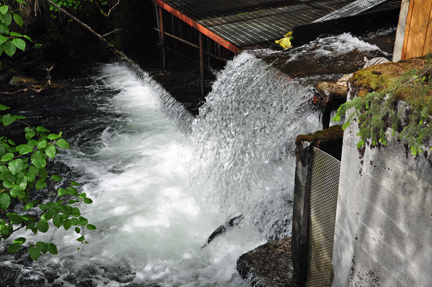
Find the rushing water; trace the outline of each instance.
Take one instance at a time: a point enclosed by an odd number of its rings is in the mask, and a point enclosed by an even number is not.
[[[138,68],[131,69],[116,63],[102,65],[93,78],[94,82],[77,101],[91,107],[91,112],[81,118],[80,128],[71,127],[69,133],[72,149],[60,157],[59,162],[74,171],[63,175],[68,178],[75,176],[83,183],[82,190],[95,201],[92,205],[82,207],[82,212],[97,229],[85,235],[90,242],[77,251],[78,243],[73,232],[56,231],[53,237],[59,248],[59,256],[46,255],[33,264],[24,253],[3,257],[0,272],[4,282],[13,286],[244,286],[243,282],[236,270],[236,261],[240,255],[270,240],[290,235],[294,163],[294,140],[296,135],[317,130],[320,126],[318,116],[310,104],[308,87],[281,75],[276,70],[255,57],[253,52],[244,52],[228,63],[225,69],[219,73],[205,104],[200,108],[200,116],[194,119],[145,73]],[[220,225],[239,213],[245,216],[241,224],[201,249],[210,234]],[[36,237],[27,232],[29,241],[41,240],[39,233]],[[51,232],[41,239],[50,240]]]

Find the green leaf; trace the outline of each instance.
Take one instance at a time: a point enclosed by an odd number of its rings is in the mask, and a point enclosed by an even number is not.
[[[19,151],[19,154],[22,155],[29,153],[33,151],[33,148],[27,145],[23,144],[24,145],[20,145],[21,147]],[[27,138],[27,133],[26,136]]]
[[[24,5],[28,5],[27,4],[25,1],[21,0],[15,0],[15,1],[20,3]]]
[[[8,12],[8,6],[6,5],[4,5],[0,7],[0,13],[5,14]]]
[[[11,31],[10,34],[10,36],[19,37],[23,37],[23,35],[17,32]]]
[[[42,250],[42,249],[46,249],[47,248],[47,244],[41,241],[39,241],[36,243],[36,247]]]
[[[58,254],[57,246],[55,244],[51,243],[49,243],[48,250],[51,254],[56,255]]]
[[[6,54],[10,57],[12,57],[16,52],[16,46],[10,41],[4,42],[1,46]],[[4,124],[6,127],[5,123]],[[1,27],[1,23],[0,25]]]
[[[86,239],[84,238],[86,237],[82,236],[81,237],[77,239],[77,241],[82,242]]]
[[[2,162],[10,161],[11,160],[15,157],[13,153],[8,153],[4,155],[3,155],[0,160]]]
[[[15,244],[22,244],[26,242],[26,238],[22,237],[20,237],[16,239],[13,241]]]
[[[72,226],[72,221],[70,219],[66,219],[63,223],[63,225],[66,231],[67,230]]]
[[[22,17],[18,14],[13,14],[13,18],[15,22],[15,23],[21,27],[23,26],[23,22]],[[21,41],[25,42],[24,41],[20,39]],[[25,47],[25,43],[24,43],[24,47]]]
[[[51,132],[49,130],[41,126],[39,126],[35,129],[39,132]]]
[[[45,168],[40,168],[39,172],[39,176],[43,179],[44,179],[44,180],[48,178],[48,176],[47,172]]]
[[[13,184],[13,183],[8,180],[4,180],[3,182],[3,186],[6,188],[12,188]]]
[[[12,41],[13,44],[19,49],[23,51],[25,51],[26,45],[25,41],[19,38],[14,38]]]
[[[41,219],[45,221],[49,221],[57,212],[57,211],[51,209],[49,210],[44,214],[41,217]]]
[[[15,244],[17,243],[10,245],[8,249],[7,250],[8,253],[14,253],[20,250],[21,249],[21,245],[19,244]]]
[[[0,23],[0,35],[7,36],[9,36],[9,30],[8,25],[10,24],[5,24],[9,21],[7,20],[3,20],[5,21],[1,21],[4,23]],[[6,14],[4,18],[6,19],[6,18],[8,14]]]
[[[58,147],[63,148],[70,149],[70,147],[69,143],[67,143],[64,139],[60,139],[55,143]]]
[[[34,246],[31,246],[29,249],[28,253],[29,253],[31,258],[35,261],[40,257],[41,251],[40,249]]]
[[[82,200],[86,198],[86,196],[87,198],[86,193],[82,192],[84,193],[82,193],[77,197]]]
[[[60,138],[60,136],[56,134],[49,134],[48,137],[49,140],[55,140],[59,138]]]
[[[75,186],[79,186],[81,185],[77,182],[73,181],[72,180],[71,185]],[[432,151],[432,146],[431,149]]]
[[[31,161],[35,167],[40,168],[42,168],[46,166],[46,161],[44,156],[40,151],[36,151],[38,152],[33,153],[31,157]]]
[[[46,183],[45,183],[44,179],[39,179],[36,183],[35,189],[36,188],[38,190],[42,189],[46,187]]]
[[[71,221],[73,226],[77,226],[79,223],[79,219],[75,218],[72,218]]]
[[[52,174],[51,179],[58,182],[62,180],[63,178],[57,175],[53,175]]]
[[[47,147],[48,146],[48,142],[45,140],[40,141],[37,145],[38,149],[43,149]]]
[[[16,116],[14,116],[10,114],[7,114],[3,116],[3,125],[6,126],[10,125],[11,124],[16,120]],[[6,50],[5,51],[6,53]]]
[[[85,227],[89,230],[96,230],[96,226],[92,225],[93,224],[89,224]]]
[[[53,159],[54,157],[55,159],[56,150],[55,146],[51,145],[49,145],[46,149],[45,151],[46,155]]]
[[[76,227],[75,230],[76,233],[80,233],[81,229],[78,227]]]
[[[84,226],[88,224],[88,220],[87,219],[83,217],[79,217],[79,225]]]
[[[30,202],[26,204],[23,209],[25,211],[30,209],[34,207],[34,203],[32,202]]]
[[[27,141],[28,141],[33,138],[36,134],[37,133],[32,130],[28,132],[26,132],[25,136]]]
[[[0,198],[0,203],[1,209],[5,210],[9,207],[10,203],[11,199],[10,201],[10,197],[9,195],[5,193],[1,193]]]
[[[72,211],[72,215],[75,217],[79,217],[81,215],[80,211],[78,207],[73,207]]]
[[[0,35],[0,45],[7,41],[9,38],[4,36]],[[0,111],[4,110],[5,109],[1,109],[0,107]]]
[[[53,218],[53,222],[54,226],[57,226],[55,227],[60,228],[62,224],[61,217],[61,216],[62,215],[58,214]]]
[[[78,196],[78,191],[74,188],[70,186],[71,187],[69,187],[65,190],[67,190],[67,195],[76,196]]]
[[[23,221],[21,217],[20,216],[13,213],[8,213],[7,215],[10,219],[10,223],[13,224],[21,224]]]
[[[38,230],[44,233],[46,233],[48,231],[49,227],[49,225],[47,221],[42,221],[44,220],[40,221],[39,221],[36,226]]]
[[[10,191],[10,195],[15,198],[15,197],[19,197],[17,198],[21,199],[23,198],[26,197],[26,193],[18,187],[16,186],[14,186]]]
[[[85,198],[84,201],[85,204],[89,204],[93,203],[92,199],[88,198]]]
[[[0,111],[4,111],[5,110],[10,109],[10,107],[0,104]]]
[[[10,161],[8,164],[8,168],[10,172],[14,175],[17,175],[23,168],[23,160],[21,159],[15,159],[17,160]]]

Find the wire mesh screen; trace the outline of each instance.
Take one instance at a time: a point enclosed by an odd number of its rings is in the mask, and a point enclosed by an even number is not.
[[[356,15],[374,7],[378,5],[387,1],[388,0],[357,0],[341,8],[314,21],[315,22],[319,22],[345,17]]]
[[[328,154],[314,147],[313,156],[311,178],[310,203],[309,228],[309,249],[308,268],[307,283],[309,287],[322,286],[330,286],[332,267],[331,263],[332,259],[336,212],[340,167],[340,161]]]

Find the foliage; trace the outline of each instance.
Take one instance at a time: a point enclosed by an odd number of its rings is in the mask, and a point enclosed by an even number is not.
[[[356,147],[360,148],[370,140],[371,146],[386,145],[386,132],[391,127],[393,136],[399,131],[399,139],[406,139],[410,147],[413,156],[423,152],[422,147],[426,140],[430,139],[432,134],[432,128],[430,115],[432,111],[432,77],[430,73],[432,66],[432,62],[430,61],[421,69],[415,68],[410,70],[393,80],[391,84],[385,88],[381,88],[378,92],[371,92],[362,97],[357,97],[350,101],[340,106],[336,115],[332,121],[339,121],[341,116],[349,109],[354,108],[354,112],[350,114],[343,126],[343,130],[347,128],[355,117],[358,117],[360,131],[357,135],[361,138]],[[371,73],[379,74],[376,70]]]
[[[33,42],[29,36],[20,34],[20,33],[14,31],[10,31],[13,23],[22,28],[24,23],[22,18],[20,9],[12,10],[8,4],[7,5],[7,0],[0,0],[0,56],[2,56],[3,52],[10,57],[14,55],[18,49],[25,51],[26,47],[26,43],[23,39]],[[22,0],[15,0],[16,2],[25,5],[27,4]],[[0,63],[0,69],[1,67],[1,61]]]
[[[46,233],[52,226],[68,230],[72,227],[79,236],[76,240],[82,244],[87,243],[84,236],[85,230],[93,230],[97,228],[93,225],[88,223],[87,219],[81,215],[79,207],[80,203],[91,204],[92,200],[84,193],[79,193],[75,187],[80,185],[76,182],[72,181],[68,187],[55,189],[54,199],[43,203],[37,200],[30,200],[40,191],[48,188],[51,183],[64,181],[59,175],[50,174],[46,168],[50,159],[54,159],[60,148],[69,149],[69,145],[62,137],[62,133],[56,134],[41,126],[35,127],[26,126],[25,131],[25,138],[27,143],[18,145],[13,141],[3,136],[0,139],[0,241],[8,238],[14,233],[22,228],[29,229],[35,234],[39,232]],[[42,253],[57,254],[57,247],[53,243],[40,241],[35,244],[30,244],[28,253],[33,260],[37,260]],[[16,121],[20,121],[26,117],[6,114],[0,117],[0,121],[5,127]],[[21,237],[15,239],[7,251],[11,253],[19,251],[27,238]],[[7,212],[14,204],[23,209],[20,213]],[[2,111],[10,109],[4,105],[0,105]]]

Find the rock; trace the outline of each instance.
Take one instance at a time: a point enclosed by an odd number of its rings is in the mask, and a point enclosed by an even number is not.
[[[342,84],[338,84],[337,82],[318,82],[316,86],[316,89],[326,103],[328,103],[335,100],[345,100],[347,95],[348,90],[347,86]]]
[[[380,64],[384,63],[389,62],[389,60],[383,57],[376,57],[369,60],[368,61],[367,57],[364,57],[364,60],[365,64],[363,68],[366,68],[371,66]]]
[[[285,238],[283,239],[277,240],[264,244],[249,252],[240,256],[237,262],[237,269],[242,278],[248,282],[250,286],[257,287],[269,287],[292,286],[292,272],[293,270],[291,254],[291,238]]]

